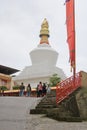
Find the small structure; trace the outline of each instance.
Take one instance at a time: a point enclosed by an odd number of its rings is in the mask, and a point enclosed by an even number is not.
[[[0,65],[0,86],[5,86],[9,89],[11,89],[12,85],[12,79],[11,74],[18,72],[19,70],[11,68],[6,66]]]
[[[19,84],[21,84],[22,81],[26,86],[29,82],[33,88],[36,87],[40,80],[41,81],[44,83],[46,82],[49,83],[49,79],[54,73],[58,74],[58,75],[63,81],[66,77],[63,71],[63,70],[57,67],[56,68],[56,64],[58,56],[58,52],[57,52],[53,49],[49,43],[49,40],[48,39],[50,35],[49,34],[49,27],[48,23],[46,19],[45,18],[41,26],[40,35],[39,35],[41,39],[40,38],[40,42],[39,45],[35,49],[30,52],[31,62],[32,60],[32,65],[30,66],[25,67],[23,71],[17,76],[14,78],[14,82],[15,81]]]

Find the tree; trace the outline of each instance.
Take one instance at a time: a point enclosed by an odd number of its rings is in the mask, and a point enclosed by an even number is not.
[[[50,77],[50,86],[56,86],[58,82],[59,83],[61,80],[60,76],[59,78],[58,75],[56,73],[51,76],[53,77]]]

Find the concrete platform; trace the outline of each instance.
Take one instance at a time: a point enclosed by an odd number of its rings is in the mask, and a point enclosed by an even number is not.
[[[39,98],[27,97],[0,97],[0,130],[44,130],[48,129],[53,130],[87,130],[87,122],[74,123],[68,122],[70,123],[66,122],[59,122],[55,120],[54,120],[44,117],[44,115],[30,115],[29,112],[30,109],[35,107],[35,106],[40,99]]]

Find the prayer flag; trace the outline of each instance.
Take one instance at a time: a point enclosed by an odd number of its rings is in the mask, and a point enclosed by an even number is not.
[[[75,23],[74,8],[74,0],[66,0],[66,20],[67,34],[67,40],[69,48],[70,59],[70,63],[72,68],[75,69]]]

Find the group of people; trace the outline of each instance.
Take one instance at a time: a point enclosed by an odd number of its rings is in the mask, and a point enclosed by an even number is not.
[[[19,96],[24,96],[25,87],[23,83],[24,82],[22,82],[19,88],[20,89]],[[27,86],[26,92],[26,96],[30,96],[31,92],[31,87],[29,83]]]
[[[38,84],[36,89],[37,95],[37,97],[41,97],[46,95],[47,92],[49,94],[51,91],[50,86],[48,84],[44,83],[42,85],[42,82],[38,82],[40,83]],[[24,96],[25,94],[25,87],[23,83],[24,82],[22,82],[19,88],[20,89],[19,94],[19,96]],[[29,83],[26,88],[26,96],[31,96],[31,85]]]
[[[50,93],[51,91],[50,86],[48,84],[44,83],[42,85],[42,82],[38,82],[40,83],[37,85],[37,97],[41,97],[46,95],[46,93]]]

